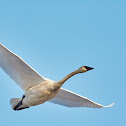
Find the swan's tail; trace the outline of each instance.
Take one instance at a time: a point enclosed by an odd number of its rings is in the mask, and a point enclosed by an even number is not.
[[[21,100],[21,98],[12,98],[10,101],[10,103],[12,107],[13,110],[14,108]]]
[[[13,98],[10,100],[10,104],[11,104],[13,110],[21,110],[27,108],[29,108],[29,106],[23,104],[22,102],[22,98]]]

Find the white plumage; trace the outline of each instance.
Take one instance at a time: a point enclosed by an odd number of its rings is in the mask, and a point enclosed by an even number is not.
[[[0,44],[0,66],[14,81],[25,91],[31,87],[42,82],[44,80],[42,76],[41,76],[29,66],[19,57],[10,51]]]
[[[96,103],[82,96],[76,94],[70,91],[66,90],[62,88],[61,87],[65,81],[71,77],[76,74],[85,72],[94,68],[92,68],[85,66],[80,67],[79,69],[71,73],[65,77],[60,81],[53,81],[49,79],[45,78],[40,75],[28,65],[19,57],[10,51],[1,44],[0,45],[0,67],[17,83],[24,91],[25,95],[21,98],[12,98],[10,101],[11,104],[13,109],[15,110],[19,110],[40,104],[41,104],[47,101],[69,107],[85,107],[96,108],[109,107],[113,105],[114,104],[112,104],[108,106],[104,106]]]
[[[81,96],[70,91],[65,89],[61,88],[60,92],[56,95],[53,99],[49,100],[50,102],[61,105],[68,107],[82,107],[97,108],[110,107],[115,103],[113,103],[108,106],[104,106],[94,102],[85,97]]]

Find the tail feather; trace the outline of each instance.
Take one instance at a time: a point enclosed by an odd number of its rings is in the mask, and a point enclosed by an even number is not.
[[[21,100],[21,98],[12,98],[10,101],[10,103],[12,107],[13,110],[14,108]]]
[[[13,110],[21,110],[27,108],[29,108],[29,106],[22,104],[20,105],[21,100],[22,102],[22,98],[12,98],[10,101],[10,103],[12,107]],[[18,107],[18,105],[19,105],[19,106]],[[18,108],[15,108],[16,107]]]

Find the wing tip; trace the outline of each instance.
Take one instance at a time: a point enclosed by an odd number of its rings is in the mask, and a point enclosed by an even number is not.
[[[105,107],[114,107],[112,106],[116,103],[113,103],[107,106],[102,106]]]

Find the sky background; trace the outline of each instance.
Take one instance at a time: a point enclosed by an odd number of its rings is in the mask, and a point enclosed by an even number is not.
[[[86,73],[76,75],[67,81],[63,86],[63,88],[70,90],[78,94],[86,97],[96,102],[104,105],[108,105],[114,102],[116,104],[111,108],[96,109],[84,108],[69,108],[47,102],[41,105],[20,111],[14,111],[12,110],[9,102],[11,98],[22,97],[23,92],[0,68],[0,86],[1,84],[0,93],[0,125],[8,126],[54,126],[95,126],[113,126],[126,125],[126,115],[125,117],[126,109],[125,110],[126,102],[125,98],[126,82],[126,78],[125,74],[126,68],[126,0],[57,0],[16,0],[0,0],[0,42],[10,50],[18,55],[28,63],[32,67],[43,76],[55,80],[60,80],[69,73],[79,68],[80,66],[87,65],[95,68],[95,69]]]

